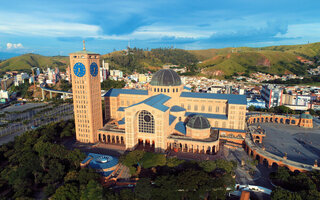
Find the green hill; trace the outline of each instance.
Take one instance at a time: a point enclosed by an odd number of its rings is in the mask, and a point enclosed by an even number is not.
[[[165,65],[177,65],[180,67],[187,67],[190,71],[195,67],[198,62],[198,60],[195,55],[192,54],[185,50],[180,49],[160,48],[150,50],[150,51],[137,48],[130,48],[125,50],[113,52],[102,56],[103,59],[110,64],[111,69],[119,69],[125,72],[130,73],[135,71],[139,72],[156,71],[160,69]]]
[[[11,71],[17,70],[18,71],[31,71],[31,67],[35,67],[46,68],[47,66],[53,68],[57,67],[62,70],[66,68],[69,63],[69,58],[67,57],[61,56],[57,56],[51,57],[34,54],[25,54],[23,55],[11,58],[0,63],[0,72]]]
[[[163,65],[177,65],[181,67],[186,67],[190,71],[195,71],[198,73],[214,76],[222,76],[231,75],[235,73],[247,75],[257,71],[274,74],[282,74],[293,73],[299,75],[305,75],[308,69],[317,66],[320,59],[320,43],[311,43],[313,44],[295,45],[290,45],[274,46],[258,48],[243,47],[235,48],[210,49],[202,50],[189,50],[162,48],[147,50],[136,48],[132,48],[121,51],[117,51],[107,54],[100,57],[109,63],[111,69],[120,69],[126,73],[154,71],[161,69]],[[61,56],[50,57],[33,54],[27,54],[15,57],[0,63],[0,73],[11,70],[30,71],[31,67],[37,67],[44,68],[48,66],[52,68],[57,67],[64,70],[69,63],[69,58]],[[310,61],[314,64],[305,64]]]
[[[197,50],[190,50],[189,52],[195,55],[201,62],[198,66],[203,74],[213,75],[215,76],[220,75],[231,75],[235,73],[244,74],[248,75],[253,72],[257,72],[257,71],[274,74],[282,74],[293,73],[299,75],[305,75],[308,69],[317,65],[318,60],[320,57],[320,43],[311,43],[313,44],[297,45],[292,45],[274,46],[259,48],[250,48],[248,47],[232,48]],[[302,61],[311,61],[315,64],[306,64]]]

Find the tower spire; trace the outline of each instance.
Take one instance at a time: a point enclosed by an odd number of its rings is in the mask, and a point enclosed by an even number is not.
[[[83,50],[85,51],[86,50],[85,45],[85,40],[83,40]]]

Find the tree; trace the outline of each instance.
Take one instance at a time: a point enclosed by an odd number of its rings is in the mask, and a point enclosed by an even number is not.
[[[80,198],[79,191],[79,190],[76,184],[66,184],[61,186],[60,186],[56,191],[54,195],[52,197],[53,200],[78,200]]]
[[[255,111],[255,106],[251,105],[250,105],[248,109],[250,111]]]
[[[137,184],[134,190],[135,198],[140,200],[146,200],[151,199],[152,195],[151,190],[152,192],[151,180],[148,178],[141,178],[137,183]]]
[[[85,189],[82,191],[81,198],[79,199],[84,200],[101,200],[103,197],[103,190],[101,184],[98,183],[94,180],[90,180],[87,185]]]

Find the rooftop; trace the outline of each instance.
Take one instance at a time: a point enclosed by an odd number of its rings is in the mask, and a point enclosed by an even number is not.
[[[198,98],[213,99],[217,99],[226,100],[231,104],[237,104],[246,105],[247,103],[246,96],[244,95],[225,94],[207,93],[202,93],[186,92],[182,92],[180,96],[180,97],[191,98]]]
[[[150,85],[155,86],[178,86],[182,84],[181,81],[180,77],[176,72],[171,69],[161,69],[154,74],[150,83]]]
[[[121,89],[114,88],[110,89],[104,96],[107,97],[116,97],[120,94],[138,95],[148,95],[148,90],[142,90],[126,89]]]
[[[170,108],[167,106],[163,104],[168,101],[168,100],[172,98],[168,96],[163,94],[157,94],[159,95],[152,96],[136,104],[133,104],[127,108],[132,107],[136,105],[145,104],[155,108],[159,110],[164,112],[168,110]]]

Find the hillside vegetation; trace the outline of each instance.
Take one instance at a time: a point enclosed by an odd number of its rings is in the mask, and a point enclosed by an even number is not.
[[[217,49],[195,50],[190,50],[189,52],[195,55],[198,59],[202,61],[198,66],[202,73],[205,74],[215,76],[230,75],[237,73],[247,75],[253,72],[257,72],[257,71],[274,74],[284,74],[293,73],[299,75],[305,75],[308,69],[316,66],[320,56],[320,43],[311,43],[313,44],[297,45],[290,45],[274,46],[259,48],[250,48],[246,47]],[[314,64],[306,64],[304,63],[311,60]]]
[[[25,54],[23,55],[11,58],[0,63],[0,72],[11,71],[17,70],[18,71],[24,71],[31,72],[31,68],[34,67],[38,67],[42,69],[48,67],[46,66],[53,68],[57,67],[60,69],[64,70],[67,66],[69,63],[69,58],[64,56],[54,56],[52,57],[44,56],[36,54]]]
[[[110,63],[111,69],[119,69],[125,72],[130,73],[135,71],[139,72],[156,71],[160,69],[165,65],[178,65],[181,67],[187,67],[191,71],[195,71],[198,60],[195,55],[192,54],[185,50],[179,49],[159,48],[155,49],[151,49],[150,51],[137,48],[129,48],[125,50],[113,52],[109,54],[103,55],[102,57],[105,61]]]
[[[159,70],[165,65],[177,65],[180,67],[186,67],[188,71],[192,74],[200,73],[209,76],[229,76],[236,73],[239,74],[248,75],[253,72],[261,72],[275,74],[288,74],[293,73],[299,75],[307,75],[307,69],[317,67],[320,56],[320,43],[314,43],[302,45],[287,45],[258,48],[241,47],[237,48],[209,49],[203,50],[188,50],[165,48],[160,48],[148,50],[136,48],[129,48],[125,50],[113,52],[100,57],[109,63],[111,69],[119,69],[127,73],[137,72],[144,73],[149,71],[153,72]],[[0,63],[0,73],[11,70],[30,71],[31,67],[37,67],[44,68],[48,66],[53,68],[58,67],[64,70],[69,63],[69,58],[60,56],[58,57],[50,57],[33,54],[26,54],[20,56],[14,57]],[[307,64],[310,60],[312,64]]]

